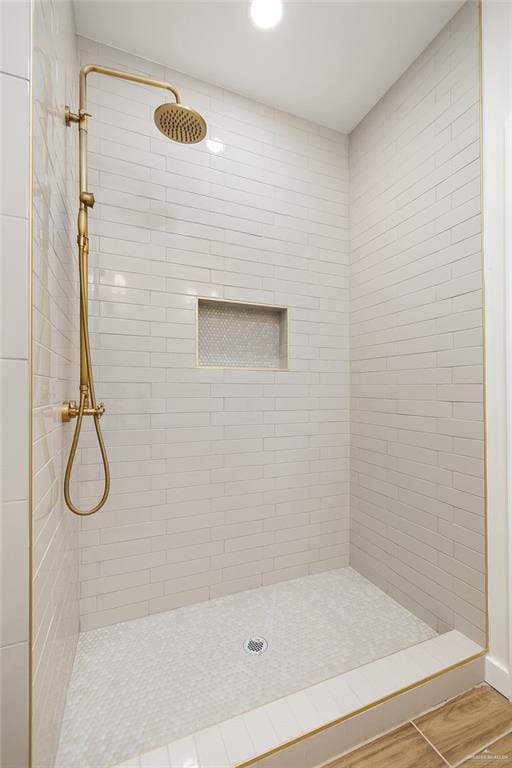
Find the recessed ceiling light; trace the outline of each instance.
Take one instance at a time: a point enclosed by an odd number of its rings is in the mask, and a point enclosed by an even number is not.
[[[253,23],[260,28],[264,29],[268,29],[277,25],[281,18],[283,10],[282,0],[252,0],[250,8],[250,13]]]

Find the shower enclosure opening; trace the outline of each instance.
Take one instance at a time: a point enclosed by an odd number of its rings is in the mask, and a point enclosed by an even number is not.
[[[113,24],[111,3],[69,4],[34,0],[33,132],[32,593],[32,768],[232,768],[258,762],[261,768],[320,765],[347,749],[369,728],[393,727],[403,700],[420,710],[479,681],[487,642],[484,467],[483,324],[480,210],[480,9],[475,2],[374,4],[371,14],[383,37],[364,57],[380,56],[383,76],[363,62],[360,41],[369,38],[365,4],[337,4],[285,4],[280,24],[266,39],[266,58],[275,64],[275,92],[241,59],[224,80],[217,59],[209,54],[212,5],[234,19],[242,4],[200,4],[195,24],[205,47],[193,46],[198,61],[208,59],[208,77],[193,68],[177,38],[191,34],[175,3],[122,3],[126,25]],[[312,103],[281,87],[287,72],[278,41],[290,23],[309,30],[308,13],[320,14],[328,51],[351,51],[354,81],[368,103],[339,94],[344,115],[331,113],[307,80]],[[238,33],[249,61],[268,33],[245,24]],[[408,58],[399,46],[399,23],[415,25]],[[140,30],[138,50],[125,37],[127,28]],[[397,30],[391,29],[385,14],[396,13]],[[307,50],[297,30],[297,56]],[[228,29],[217,23],[220,45]],[[79,382],[78,402],[68,401]],[[161,89],[173,94],[162,106]]]

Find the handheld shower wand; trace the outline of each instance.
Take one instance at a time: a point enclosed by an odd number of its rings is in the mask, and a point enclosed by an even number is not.
[[[79,112],[74,114],[66,105],[65,112],[66,125],[78,124],[79,132],[79,202],[77,243],[79,260],[80,338],[80,392],[78,406],[76,401],[64,401],[60,415],[63,422],[69,422],[72,418],[77,418],[64,478],[64,496],[67,506],[74,514],[82,516],[92,515],[101,509],[107,501],[110,490],[110,473],[108,457],[99,421],[105,412],[105,404],[96,402],[88,325],[88,261],[89,253],[88,212],[95,202],[93,193],[88,190],[87,171],[87,143],[88,119],[91,115],[87,111],[87,76],[91,73],[96,73],[168,90],[174,95],[175,101],[161,105],[155,110],[154,119],[157,128],[167,137],[180,143],[197,143],[205,137],[207,128],[204,118],[196,111],[181,104],[180,92],[170,84],[134,74],[97,65],[87,65],[80,70],[79,89]],[[102,495],[98,503],[88,510],[80,510],[71,499],[70,487],[71,475],[77,451],[84,416],[92,416],[104,470],[104,486]]]

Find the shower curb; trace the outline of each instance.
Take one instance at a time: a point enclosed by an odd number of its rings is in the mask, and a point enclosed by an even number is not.
[[[263,768],[315,768],[441,703],[483,681],[485,650],[456,629],[260,707],[118,764],[113,768],[187,768],[248,768],[252,765]]]

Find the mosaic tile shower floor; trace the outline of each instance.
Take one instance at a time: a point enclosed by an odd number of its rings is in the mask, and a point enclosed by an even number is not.
[[[436,632],[351,568],[345,568],[284,582],[81,634],[67,701],[56,768],[104,768],[245,711],[435,636]],[[261,656],[248,655],[243,649],[244,641],[252,636],[263,636],[268,642],[268,650]]]

